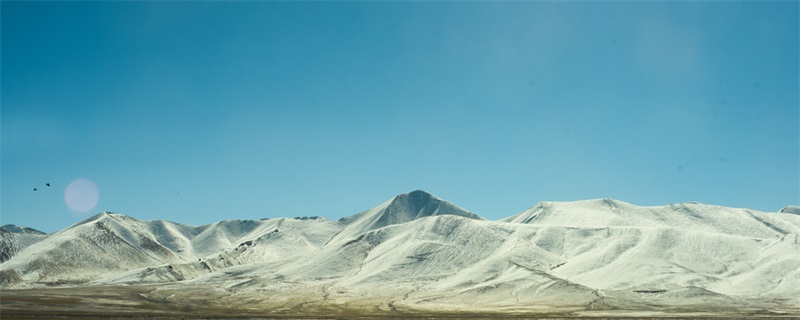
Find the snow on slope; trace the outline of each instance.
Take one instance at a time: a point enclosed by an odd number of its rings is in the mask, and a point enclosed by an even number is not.
[[[613,308],[628,305],[642,306],[702,304],[741,306],[753,301],[786,301],[800,308],[800,214],[772,213],[691,203],[652,207],[642,207],[611,199],[564,202],[544,202],[502,221],[487,221],[474,214],[424,192],[416,191],[395,197],[374,208],[336,222],[325,219],[273,219],[258,221],[229,220],[197,228],[164,221],[140,221],[120,215],[99,215],[49,237],[0,266],[0,277],[25,281],[92,280],[91,284],[148,283],[169,282],[199,288],[210,286],[231,293],[263,297],[265,290],[277,293],[272,299],[293,299],[284,293],[297,292],[297,299],[318,295],[327,303],[351,303],[373,301],[388,309],[405,307],[424,308],[514,308],[537,305],[588,308]],[[83,264],[77,267],[56,258],[58,252],[72,252],[81,259],[99,260],[117,258],[117,265],[109,262],[93,269]],[[98,224],[102,222],[118,242],[101,250],[79,241],[89,241],[98,246]],[[84,268],[90,269],[94,277],[87,277]]]
[[[510,305],[522,301],[529,303],[540,302],[547,298],[571,296],[571,299],[562,300],[561,304],[585,304],[596,298],[592,289],[553,276],[544,271],[560,262],[559,258],[537,248],[520,244],[515,234],[518,230],[512,226],[508,228],[492,222],[474,220],[456,216],[434,216],[413,221],[404,226],[393,226],[375,231],[372,241],[368,236],[345,247],[356,252],[349,254],[345,249],[340,253],[360,262],[360,268],[354,273],[344,277],[331,290],[347,290],[353,288],[376,292],[394,286],[410,291],[405,293],[405,303],[430,299],[458,304],[471,303]],[[309,263],[315,265],[327,260],[323,258]],[[549,292],[537,297],[537,292]]]
[[[276,262],[293,261],[312,254],[331,239],[331,237],[341,230],[341,226],[335,222],[324,218],[295,219],[287,218],[260,220],[259,225],[246,235],[215,253],[190,261],[149,267],[111,276],[104,279],[100,279],[97,283],[152,283],[163,282],[182,281],[204,276],[214,272],[219,272],[215,277],[226,274],[222,271],[236,266],[257,264],[261,266],[270,265]]]
[[[18,282],[54,284],[63,283],[81,283],[106,277],[131,270],[168,264],[189,262],[233,247],[239,244],[241,238],[258,236],[261,231],[265,232],[271,222],[257,221],[225,220],[214,224],[196,227],[164,221],[141,221],[124,215],[113,213],[101,213],[77,223],[27,248],[8,261],[0,265],[0,282]]]
[[[547,203],[505,220],[511,223],[483,221],[454,215],[427,215],[404,223],[387,225],[351,235],[339,235],[306,259],[272,263],[267,269],[264,265],[243,265],[236,268],[236,277],[249,285],[237,286],[237,290],[257,290],[279,279],[288,283],[320,283],[330,299],[343,298],[383,297],[394,306],[428,304],[456,305],[471,304],[512,307],[521,304],[574,305],[588,306],[615,300],[612,294],[629,299],[648,299],[649,303],[723,303],[742,304],[744,298],[784,299],[800,296],[800,247],[797,243],[800,221],[796,216],[696,204],[684,204],[659,207],[640,207],[613,200],[592,200],[570,203]],[[232,273],[197,279],[201,281],[226,281]],[[367,212],[374,214],[387,207],[385,203]],[[265,282],[253,281],[245,279],[272,279]]]
[[[131,267],[144,266],[166,260],[175,260],[180,259],[174,252],[160,245],[138,230],[127,227],[129,221],[121,215],[102,213],[56,233],[46,239],[28,247],[13,258],[0,266],[7,278],[18,278],[27,282],[62,283],[80,283],[95,277],[100,274],[118,272]]]
[[[335,239],[314,253],[299,259],[289,259],[278,263],[242,265],[196,279],[195,283],[219,283],[214,286],[226,287],[239,293],[258,293],[266,287],[283,287],[306,283],[309,287],[320,286],[327,299],[341,303],[360,302],[377,299],[396,307],[420,303],[444,306],[467,303],[479,303],[484,306],[508,306],[518,303],[545,303],[556,305],[584,306],[599,298],[593,289],[554,276],[544,271],[563,262],[560,258],[530,244],[522,243],[513,235],[520,227],[534,229],[530,226],[503,224],[451,215],[438,215],[419,218],[404,224],[396,224],[368,231],[351,240]]]
[[[8,224],[0,227],[0,263],[8,260],[21,250],[33,244],[42,240],[48,236],[46,233],[30,228]]]
[[[243,237],[248,241],[201,260],[181,265],[162,266],[161,268],[150,268],[108,279],[103,281],[116,282],[185,280],[203,276],[207,273],[242,265],[255,264],[255,269],[274,271],[278,266],[289,265],[297,265],[296,261],[308,262],[313,261],[320,255],[319,250],[334,250],[326,257],[340,262],[319,264],[298,272],[305,274],[318,269],[317,277],[330,277],[336,274],[336,270],[349,271],[354,262],[349,256],[337,254],[337,246],[360,237],[367,232],[389,226],[401,224],[426,217],[444,215],[466,217],[470,219],[484,220],[481,217],[423,191],[414,191],[409,193],[398,195],[376,207],[355,215],[347,217],[335,222],[325,219],[277,219],[273,220],[277,225],[266,228],[271,230],[260,237]],[[224,277],[225,272],[238,272],[245,267],[232,269],[208,277],[213,278]]]
[[[640,207],[614,200],[604,199],[563,203],[549,202],[540,204],[505,221],[540,227],[538,235],[532,239],[538,246],[564,258],[564,264],[553,270],[553,274],[593,288],[612,290],[671,290],[693,286],[712,288],[723,294],[748,295],[800,296],[800,279],[797,274],[800,267],[800,247],[797,242],[797,236],[800,232],[800,219],[796,216],[691,203],[654,207]]]

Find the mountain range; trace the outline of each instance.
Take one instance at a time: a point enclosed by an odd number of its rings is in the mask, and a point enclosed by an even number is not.
[[[118,287],[137,292],[109,304],[109,308],[131,308],[130,299],[136,300],[136,306],[172,306],[189,313],[213,309],[276,314],[312,314],[334,310],[366,310],[371,314],[421,314],[433,312],[594,315],[626,314],[737,314],[800,315],[800,210],[790,205],[774,213],[693,203],[645,207],[610,199],[540,203],[521,213],[493,222],[423,191],[415,191],[394,197],[369,210],[335,221],[320,217],[281,218],[257,220],[226,220],[200,227],[165,221],[144,221],[116,213],[103,212],[50,235],[9,224],[0,228],[0,288],[5,293],[67,289],[91,291]],[[27,305],[6,296],[5,311],[25,309]]]

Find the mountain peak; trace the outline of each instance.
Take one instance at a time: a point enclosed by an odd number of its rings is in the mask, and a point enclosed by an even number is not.
[[[66,229],[90,223],[95,221],[99,221],[110,218],[116,218],[129,219],[136,220],[130,217],[123,214],[111,212],[106,212],[104,211],[79,221]]]
[[[415,190],[401,195],[420,196],[430,197],[437,198],[432,194],[423,190]]]
[[[784,213],[800,215],[800,206],[793,206],[789,205],[784,207],[778,212],[780,213]]]
[[[448,214],[461,216],[476,219],[482,219],[477,215],[422,190],[416,190],[411,192],[398,195],[394,197],[383,212],[383,219],[403,221],[401,223],[429,216]]]
[[[393,198],[393,202],[399,201],[418,206],[423,206],[428,203],[435,201],[443,201],[435,196],[425,191],[421,190],[416,190],[410,192],[398,195]]]
[[[353,216],[347,217],[340,220],[348,225],[343,233],[353,235],[391,225],[401,224],[425,217],[441,215],[455,215],[478,220],[485,220],[476,214],[459,207],[422,190],[416,190],[411,192],[398,195],[376,207]]]
[[[100,220],[110,215],[109,212],[101,212],[99,213],[82,220],[75,224],[78,225],[83,224],[95,221]]]

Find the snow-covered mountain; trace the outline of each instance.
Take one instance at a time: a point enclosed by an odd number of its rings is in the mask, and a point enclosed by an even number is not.
[[[169,276],[158,278],[169,282],[182,279],[170,266],[196,262],[209,256],[231,256],[230,252],[244,251],[249,246],[277,237],[280,228],[287,219],[275,219],[255,221],[237,220],[227,220],[204,226],[191,226],[165,221],[142,221],[121,214],[104,212],[86,219],[56,233],[37,243],[31,245],[18,253],[17,257],[0,265],[0,276],[5,275],[11,278],[0,279],[4,282],[39,283],[51,285],[70,283],[82,283],[119,275],[132,270],[150,270],[156,267],[169,267]],[[301,232],[317,233],[317,229],[310,227],[300,227]],[[296,220],[301,224],[311,225],[317,220]],[[236,262],[245,258],[240,254],[236,254]]]
[[[47,234],[38,230],[26,227],[17,226],[12,224],[8,224],[6,225],[0,226],[0,263],[8,260],[21,250],[47,237]]]
[[[198,294],[215,296],[214,302],[229,308],[268,308],[278,310],[337,305],[387,311],[408,310],[532,310],[538,308],[581,310],[648,309],[697,307],[772,310],[800,315],[800,216],[787,209],[775,213],[691,203],[644,207],[609,199],[568,202],[545,202],[500,221],[490,221],[421,190],[399,195],[371,209],[335,222],[324,218],[285,218],[254,221],[228,220],[205,226],[190,226],[164,221],[142,221],[119,214],[103,213],[79,222],[23,249],[0,266],[0,283],[6,288],[36,287],[43,285],[158,285],[160,289],[149,292],[148,300],[196,301]]]

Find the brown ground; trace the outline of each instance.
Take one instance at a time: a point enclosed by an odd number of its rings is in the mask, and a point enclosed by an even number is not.
[[[198,319],[496,319],[500,318],[533,319],[571,319],[581,315],[585,318],[608,319],[672,319],[691,318],[742,319],[750,318],[767,319],[800,319],[797,315],[790,316],[771,313],[765,310],[738,311],[732,314],[730,310],[704,310],[700,311],[674,310],[661,310],[667,314],[678,312],[676,317],[660,317],[623,310],[605,310],[595,316],[574,313],[579,310],[561,310],[528,312],[522,311],[475,312],[450,310],[444,311],[426,311],[387,309],[350,305],[327,305],[300,303],[293,306],[277,305],[272,309],[267,303],[248,308],[232,304],[227,306],[216,304],[221,300],[197,298],[190,301],[173,301],[153,297],[153,287],[141,286],[109,287],[55,288],[15,290],[0,290],[0,319],[7,319],[181,319],[191,320]]]

